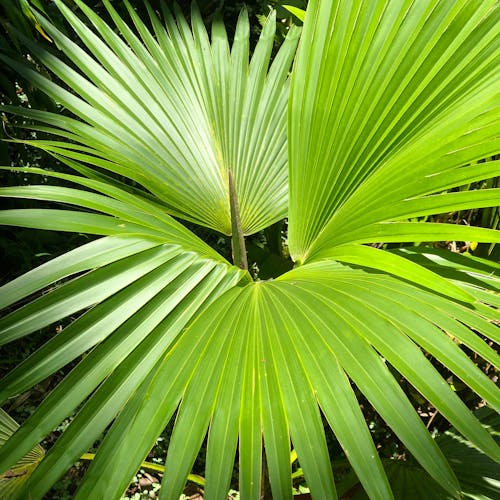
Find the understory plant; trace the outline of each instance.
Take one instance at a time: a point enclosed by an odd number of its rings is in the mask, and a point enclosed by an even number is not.
[[[22,487],[20,498],[39,498],[98,440],[103,439],[75,498],[119,499],[167,423],[174,419],[159,498],[178,499],[199,450],[206,438],[205,497],[226,499],[237,455],[241,499],[258,499],[267,480],[275,500],[292,497],[291,451],[295,451],[313,499],[337,498],[324,427],[327,421],[368,497],[378,500],[394,496],[357,397],[362,395],[398,437],[405,449],[452,498],[462,489],[446,459],[399,383],[403,378],[469,441],[495,461],[500,458],[497,444],[436,368],[443,366],[497,412],[500,406],[499,389],[473,361],[474,355],[498,367],[498,264],[421,245],[433,241],[499,242],[498,230],[428,221],[428,215],[498,205],[499,189],[454,190],[498,175],[499,161],[481,161],[498,153],[497,69],[498,3],[494,0],[420,1],[309,0],[302,31],[293,27],[270,64],[276,26],[271,14],[249,61],[249,20],[243,11],[231,45],[221,20],[214,20],[210,37],[195,6],[189,24],[180,12],[148,10],[151,18],[142,21],[126,1],[132,25],[121,18],[107,0],[108,22],[79,0],[80,15],[58,0],[54,1],[74,33],[58,28],[39,10],[32,13],[48,38],[42,45],[24,40],[28,55],[49,70],[42,73],[2,54],[0,59],[58,103],[58,113],[5,105],[2,111],[24,116],[30,130],[53,138],[29,141],[52,154],[64,170],[4,167],[40,176],[40,184],[0,188],[0,196],[48,202],[47,207],[2,210],[1,225],[92,234],[97,238],[26,273],[0,288],[1,341],[4,345],[69,317],[68,325],[1,380],[0,401],[4,403],[74,361],[80,361],[1,448],[0,470],[11,467],[75,410],[77,414]],[[260,280],[258,266],[249,274],[244,239],[287,218],[280,259],[289,255],[294,269]],[[231,237],[233,264],[196,235],[200,226]]]

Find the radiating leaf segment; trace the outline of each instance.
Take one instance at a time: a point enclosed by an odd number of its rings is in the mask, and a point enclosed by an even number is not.
[[[398,372],[475,446],[498,461],[500,449],[423,352],[428,352],[497,411],[500,394],[492,381],[476,367],[456,341],[498,367],[498,355],[484,339],[498,340],[498,264],[418,247],[389,251],[362,244],[448,240],[499,242],[497,230],[417,221],[420,216],[497,204],[498,189],[441,193],[497,174],[497,161],[463,166],[496,153],[498,129],[494,122],[495,30],[500,10],[495,0],[476,2],[310,0],[288,94],[290,67],[300,32],[293,27],[270,65],[276,22],[270,15],[249,63],[249,21],[243,12],[231,47],[221,20],[215,20],[210,38],[196,7],[192,7],[191,28],[181,14],[162,9],[162,18],[148,6],[152,32],[125,1],[135,29],[122,20],[109,0],[103,1],[116,27],[105,24],[83,1],[75,0],[87,18],[84,22],[60,0],[54,1],[80,40],[76,43],[36,11],[37,22],[76,67],[26,39],[27,50],[72,89],[68,91],[54,81],[4,56],[0,58],[70,111],[72,116],[27,108],[3,107],[36,122],[33,130],[53,133],[58,139],[30,141],[73,169],[77,175],[27,168],[19,170],[66,181],[72,186],[35,185],[0,188],[0,196],[62,203],[64,208],[17,209],[0,212],[0,224],[95,234],[102,237],[42,265],[0,288],[0,304],[6,308],[49,287],[53,289],[0,317],[1,343],[6,343],[74,315],[82,314],[3,379],[0,394],[2,403],[76,359],[80,361],[3,446],[0,467],[5,471],[78,407],[77,415],[24,485],[19,497],[41,498],[67,469],[101,437],[101,444],[75,498],[119,498],[168,422],[175,417],[160,497],[177,499],[207,434],[206,498],[224,498],[229,488],[234,460],[238,451],[240,497],[257,500],[261,493],[263,448],[273,498],[292,498],[292,445],[314,499],[337,498],[323,424],[324,415],[369,498],[392,499],[391,488],[356,396],[355,385],[434,480],[455,497],[462,486],[392,373]],[[250,282],[244,238],[288,216],[288,243],[296,268],[272,280]],[[178,221],[193,222],[232,236],[233,266]]]

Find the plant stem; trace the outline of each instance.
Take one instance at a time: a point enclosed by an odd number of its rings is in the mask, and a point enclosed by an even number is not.
[[[229,168],[228,172],[230,201],[231,221],[231,226],[232,234],[231,238],[233,259],[233,264],[245,270],[248,270],[248,266],[245,243],[244,236],[242,230],[238,203],[232,170]]]

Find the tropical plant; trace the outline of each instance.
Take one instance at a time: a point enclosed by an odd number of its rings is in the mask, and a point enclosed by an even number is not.
[[[453,428],[436,437],[435,441],[449,462],[459,481],[463,498],[482,499],[497,498],[499,490],[500,464],[492,460],[482,453],[470,442],[466,440]],[[407,460],[399,460],[383,459],[382,462],[395,497],[411,500],[426,498],[435,500],[453,498],[444,490],[411,458]],[[481,407],[474,413],[477,417],[493,436],[497,443],[500,443],[500,414],[486,407]],[[359,481],[353,473],[349,472],[338,487],[339,495],[348,491],[348,498],[355,500],[367,499],[367,495],[359,485]]]
[[[6,498],[15,498],[17,491],[20,491],[24,483],[29,477],[32,472],[43,458],[44,454],[43,448],[38,444],[23,457],[7,472],[0,475],[0,487],[2,492]],[[4,444],[7,439],[20,427],[6,412],[0,409],[0,448]]]
[[[103,236],[44,264],[0,288],[0,306],[10,308],[0,322],[4,344],[71,316],[76,319],[4,378],[0,393],[1,402],[20,393],[77,358],[81,360],[2,447],[1,470],[12,465],[76,408],[79,412],[24,485],[31,498],[39,498],[107,430],[76,498],[118,498],[166,425],[175,417],[160,497],[177,499],[207,433],[206,497],[220,499],[227,494],[237,449],[241,498],[260,498],[264,461],[274,499],[292,497],[290,454],[293,446],[314,499],[337,497],[322,420],[326,418],[369,498],[392,498],[391,489],[356,395],[363,394],[426,472],[453,497],[461,490],[454,473],[398,382],[401,375],[466,438],[496,461],[500,456],[499,447],[434,366],[441,363],[498,412],[499,390],[466,353],[466,349],[498,367],[498,356],[490,342],[498,342],[498,264],[420,246],[389,250],[370,244],[443,240],[499,242],[499,232],[487,228],[424,222],[422,216],[498,204],[498,189],[451,192],[453,188],[498,175],[498,161],[469,164],[497,152],[496,89],[498,6],[496,0],[442,2],[437,0],[362,1],[310,0],[288,90],[288,74],[300,32],[293,28],[268,69],[276,25],[271,15],[249,62],[248,18],[242,13],[231,48],[221,21],[214,21],[210,40],[195,7],[189,25],[181,15],[162,10],[166,28],[150,8],[151,32],[128,4],[133,29],[120,18],[109,1],[104,2],[116,27],[109,26],[81,1],[76,2],[88,19],[84,22],[58,0],[55,2],[80,40],[75,43],[37,12],[37,21],[62,53],[25,41],[28,52],[71,88],[72,92],[4,55],[1,59],[59,103],[61,114],[7,106],[3,109],[39,123],[31,129],[55,134],[61,139],[32,142],[75,170],[76,175],[32,168],[22,170],[63,181],[61,187],[47,184],[1,188],[0,195],[62,203],[62,208],[14,209],[0,213],[1,224],[86,233]],[[245,237],[288,217],[288,249],[295,268],[266,281],[251,278],[245,263]],[[230,263],[183,225],[180,219],[232,236],[234,265]]]

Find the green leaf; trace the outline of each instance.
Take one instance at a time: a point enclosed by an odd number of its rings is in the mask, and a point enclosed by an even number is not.
[[[169,284],[160,294],[120,327],[113,335],[87,355],[49,396],[31,418],[37,424],[35,428],[28,427],[25,433],[18,436],[17,447],[34,439],[44,428],[50,429],[82,401],[102,381],[101,385],[88,400],[60,439],[51,450],[31,484],[33,491],[43,492],[96,440],[117,415],[119,419],[127,414],[128,400],[133,397],[141,401],[149,382],[144,382],[156,372],[157,365],[189,321],[218,295],[234,284],[234,279],[227,276],[220,267],[211,270],[205,265],[189,269]],[[121,479],[127,481],[131,478],[125,476]],[[171,292],[178,289],[176,295]],[[61,451],[65,458],[61,460]],[[120,468],[115,473],[122,473]]]
[[[81,72],[75,70],[53,54],[25,40],[30,52],[73,89],[76,95],[11,59],[2,59],[83,120],[85,124],[53,114],[22,111],[34,119],[43,121],[60,129],[63,135],[68,132],[91,153],[86,160],[99,166],[106,160],[108,169],[126,176],[141,184],[165,202],[171,214],[211,227],[226,234],[231,233],[227,173],[230,168],[234,172],[244,234],[251,234],[286,216],[287,202],[286,108],[288,91],[288,73],[298,39],[299,29],[293,28],[268,70],[276,23],[273,17],[266,24],[249,65],[248,60],[248,22],[243,15],[232,49],[233,57],[221,56],[220,47],[228,43],[221,21],[215,21],[211,45],[199,13],[195,10],[192,18],[193,34],[178,11],[175,19],[166,12],[167,31],[151,11],[156,40],[129,5],[129,11],[139,33],[139,38],[125,25],[109,2],[104,2],[122,35],[122,39],[82,2],[77,2],[97,31],[93,33],[63,2],[55,2],[89,52],[79,47],[40,14],[36,18],[61,50],[77,65]],[[65,155],[64,146],[57,151]]]
[[[211,346],[213,351],[215,347],[210,335],[211,325],[221,324],[225,336],[233,330],[222,322],[222,317],[241,292],[237,289],[232,289],[207,309],[210,321],[197,323],[201,326],[191,335],[186,335],[190,330],[184,333],[155,371],[154,377],[147,388],[122,412],[104,439],[101,449],[88,472],[88,479],[80,488],[77,498],[87,498],[94,495],[102,496],[119,495],[126,487],[130,478],[140,465],[142,458],[146,456],[158,436],[170,419],[177,407],[193,370],[198,366],[201,356]],[[186,480],[173,473],[172,481],[178,482]],[[116,458],[111,462],[108,458],[110,453]],[[207,374],[204,367],[200,365],[201,373]],[[169,369],[175,365],[175,376]],[[165,377],[169,378],[169,384],[165,387]],[[169,477],[166,473],[164,481]],[[189,454],[193,450],[186,450]]]
[[[38,444],[8,470],[0,475],[0,486],[4,494],[10,498],[14,498],[22,488],[25,483],[44,457],[46,451]],[[0,409],[0,450],[8,439],[19,427],[16,421],[11,418],[4,410]]]
[[[148,273],[155,270],[160,282],[161,266],[180,253],[178,249],[158,247],[148,250],[97,269],[72,280],[57,288],[51,293],[40,297],[0,319],[0,327],[2,331],[1,342],[6,343],[30,333],[102,301],[111,296],[111,301],[116,305],[121,304],[125,310],[130,304],[126,298],[115,298],[114,294],[132,284],[132,290],[125,293],[129,300],[134,301],[134,283],[143,276],[146,282],[139,284],[136,288],[147,287],[150,280]],[[97,334],[96,343],[102,339],[99,325],[96,321],[95,326]],[[90,316],[99,317],[97,313],[91,312]],[[88,316],[80,321],[90,320]],[[120,314],[115,317],[120,320]],[[186,260],[182,255],[181,259]]]
[[[306,12],[302,9],[289,5],[283,5],[283,7],[296,16],[299,20],[303,22],[305,20],[305,16]]]
[[[454,428],[436,437],[436,442],[448,459],[460,482],[461,494],[464,498],[495,498],[500,490],[500,486],[497,479],[500,471],[500,465],[475,449],[471,442],[464,440]],[[435,500],[442,500],[452,498],[421,468],[410,459],[405,461],[397,460],[384,460],[383,463],[393,490],[398,498],[418,499],[424,497]],[[498,438],[498,414],[487,407],[482,407],[475,413],[486,429]],[[352,497],[359,500],[369,498],[364,491],[357,491]],[[352,485],[355,486],[355,479]]]
[[[41,175],[65,180],[98,192],[106,196],[96,197],[94,193],[90,193],[80,190],[81,195],[72,197],[71,202],[86,208],[94,208],[116,217],[122,216],[127,221],[131,215],[136,224],[134,227],[141,232],[137,225],[144,226],[151,234],[151,240],[159,239],[183,246],[186,251],[195,251],[201,255],[225,262],[219,254],[165,212],[165,208],[156,200],[149,199],[144,191],[134,190],[122,183],[117,183],[108,177],[94,179],[35,168],[10,168],[5,167],[2,169]],[[38,188],[30,186],[19,188],[0,188],[0,196],[19,196],[15,193],[24,192],[23,196],[34,198],[40,198],[40,191],[46,195],[43,199],[57,201],[69,201],[67,197],[68,191],[63,188],[52,187],[47,191],[43,185]],[[82,167],[75,162],[69,161],[69,165],[79,171]],[[116,231],[121,232],[125,226],[119,223]],[[89,174],[89,169],[83,169],[81,173],[85,175]],[[72,190],[68,192],[77,194]],[[99,201],[97,206],[95,200]]]
[[[401,378],[456,427],[470,445],[499,460],[499,447],[444,378],[451,373],[498,411],[499,390],[467,353],[498,366],[500,357],[491,346],[500,341],[498,264],[424,247],[381,250],[363,244],[447,241],[499,242],[494,228],[420,221],[436,213],[495,206],[499,190],[484,181],[498,175],[498,161],[484,161],[498,153],[498,132],[495,123],[498,7],[494,0],[443,2],[436,0],[388,2],[310,0],[288,97],[289,73],[300,31],[292,27],[274,58],[275,14],[270,14],[254,49],[249,46],[250,25],[246,11],[239,16],[232,45],[220,18],[215,17],[210,36],[198,9],[193,6],[190,25],[176,7],[173,14],[162,4],[161,15],[147,4],[148,23],[125,1],[133,27],[120,17],[110,0],[104,0],[110,25],[81,0],[75,0],[86,19],[58,0],[54,2],[74,32],[71,38],[39,12],[32,13],[57,47],[50,51],[24,38],[26,52],[48,71],[37,71],[4,54],[0,58],[20,76],[58,102],[61,113],[5,106],[1,109],[26,118],[24,127],[50,138],[32,142],[78,175],[28,167],[3,169],[41,176],[36,184],[0,188],[0,196],[49,203],[49,208],[9,209],[0,213],[0,224],[94,234],[103,237],[46,263],[1,288],[0,305],[9,308],[0,319],[0,343],[13,341],[43,328],[61,330],[2,379],[2,402],[74,362],[72,369],[1,448],[0,467],[5,471],[69,416],[73,420],[20,491],[19,498],[41,498],[96,441],[102,441],[75,498],[119,498],[168,423],[173,421],[160,498],[178,498],[205,438],[207,446],[206,496],[226,497],[237,455],[241,497],[258,500],[268,476],[274,498],[291,498],[293,478],[302,473],[314,498],[335,499],[355,484],[349,475],[340,485],[330,459],[324,427],[326,421],[369,498],[400,497],[399,465],[381,460],[356,395],[362,394],[420,465],[418,491],[435,481],[438,494],[457,496],[462,485],[400,384]],[[289,235],[275,230],[278,245],[268,242],[268,255],[286,254],[285,236],[296,267],[274,280],[250,282],[250,275],[231,264],[176,219],[183,219],[230,235],[229,172],[233,172],[243,234],[252,234],[287,216]],[[271,258],[263,262],[261,278],[280,274]],[[289,450],[293,449],[302,469],[292,474]],[[490,187],[470,191],[465,185],[478,182]]]
[[[23,13],[30,21],[34,25],[36,30],[46,39],[50,42],[52,42],[53,41],[49,38],[40,25],[36,20],[36,19],[31,10],[31,8],[27,0],[20,0],[20,5]]]
[[[437,438],[437,443],[449,459],[451,465],[459,479],[462,490],[466,498],[488,497],[493,498],[498,495],[500,488],[498,479],[500,472],[500,466],[498,462],[490,459],[475,448],[471,442],[463,439],[455,429],[451,429]],[[498,412],[493,411],[489,408],[484,407],[476,411],[476,415],[483,425],[495,438],[499,443],[499,419]]]
[[[357,236],[363,233],[363,243],[394,241],[380,223],[432,210],[439,211],[439,201],[461,200],[462,195],[406,201],[444,189],[423,187],[426,180],[442,173],[450,188],[449,173],[472,161],[493,155],[499,146],[495,138],[493,105],[495,90],[495,27],[500,13],[493,0],[474,4],[466,2],[442,3],[431,0],[385,4],[377,2],[336,2],[310,2],[294,73],[289,111],[290,176],[289,247],[294,260],[302,261],[337,245],[362,241]],[[399,241],[422,241],[418,225],[407,240],[402,233]],[[428,240],[438,239],[442,226],[430,226]],[[473,205],[474,199],[488,205],[492,200],[479,201],[483,195],[468,194],[462,197]],[[461,228],[450,238],[461,239]]]
[[[96,267],[100,267],[137,253],[159,245],[158,241],[150,241],[136,237],[111,236],[93,241],[64,254],[34,269],[12,281],[0,287],[0,309],[6,307],[25,297],[67,277]]]
[[[399,242],[455,241],[500,242],[500,231],[491,229],[474,226],[457,225],[432,222],[427,223],[411,222],[382,222],[356,229],[348,233],[342,233],[328,241],[319,242],[313,247],[311,252],[308,256],[309,261],[319,260],[327,256],[333,246],[349,243],[363,243],[382,242],[386,243]]]
[[[408,309],[399,305],[397,316],[392,317],[393,304],[375,300],[370,308],[365,305],[373,287],[391,287],[392,295],[408,303],[406,295],[417,291],[420,296],[437,297],[386,275],[380,275],[333,264],[323,263],[300,267],[274,282],[256,283],[222,297],[202,313],[175,346],[151,384],[148,398],[140,407],[126,438],[115,436],[119,456],[144,457],[157,432],[166,424],[180,404],[165,470],[165,497],[174,498],[181,490],[195,456],[208,429],[208,457],[221,457],[220,467],[208,468],[219,479],[211,488],[226,489],[231,471],[229,466],[239,433],[240,483],[250,498],[259,496],[259,488],[253,487],[260,477],[260,444],[263,431],[264,443],[273,464],[273,449],[288,457],[287,425],[310,489],[318,495],[335,496],[327,465],[326,445],[318,412],[321,407],[363,484],[374,498],[387,498],[390,493],[364,419],[354,403],[355,397],[346,375],[358,386],[432,477],[451,492],[458,488],[450,468],[378,353],[382,354],[449,418],[489,453],[495,455],[498,451],[480,430],[479,425],[407,335],[430,329],[430,320],[418,314],[419,305]],[[290,471],[287,457],[288,468],[269,467],[270,480],[274,490],[289,496]],[[81,493],[110,491],[109,483],[96,477],[91,490],[86,488]],[[176,373],[175,389],[166,391],[160,383],[170,373]],[[281,436],[268,430],[271,415],[283,415],[276,424]],[[154,428],[144,436],[144,421],[155,421]],[[240,360],[238,374],[228,362],[235,359]],[[125,455],[129,446],[140,447],[141,452]],[[277,397],[267,397],[269,380]],[[426,341],[442,347],[432,334]],[[140,463],[126,465],[132,472]],[[114,485],[121,476],[117,470]],[[347,293],[345,282],[352,283]],[[443,340],[454,344],[442,333]],[[198,397],[202,389],[206,398]],[[114,492],[125,486],[121,483]]]
[[[493,300],[496,291],[500,291],[500,285],[498,282],[497,275],[500,269],[500,264],[492,261],[483,259],[470,255],[466,255],[428,247],[417,247],[413,248],[391,249],[391,253],[397,254],[439,274],[449,280],[453,280],[457,284],[462,286],[470,284],[467,288],[471,293],[480,292],[480,288],[490,289],[491,300]]]
[[[296,308],[290,309],[285,296],[269,296],[269,303],[273,303],[274,309],[273,313],[288,327],[268,320],[262,332],[270,331],[273,327],[282,332],[290,331],[288,339],[294,348],[293,352],[301,364],[308,367],[308,374],[301,373],[300,369],[294,367],[298,377],[309,378],[317,394],[318,400],[336,436],[348,455],[352,457],[353,466],[361,479],[367,483],[374,498],[389,498],[391,494],[385,481],[378,458],[365,422],[347,378],[339,361],[316,332],[312,335],[302,335],[306,330],[303,319],[298,316]],[[265,357],[265,367],[272,366],[272,358]],[[303,463],[302,453],[295,442],[295,450]],[[327,351],[330,355],[317,356],[317,353]],[[298,378],[294,378],[294,386],[300,386],[297,382]],[[310,430],[305,429],[302,432],[309,436]],[[289,392],[296,392],[295,387],[290,387]],[[377,482],[371,480],[379,475]],[[284,406],[288,406],[285,395]],[[344,408],[339,414],[338,408]],[[266,343],[273,342],[269,338]]]
[[[398,258],[397,255],[370,247],[359,245],[346,245],[332,248],[328,253],[328,257],[337,261],[355,264],[384,271],[392,274],[456,299],[468,302],[472,302],[474,300],[472,296],[466,293],[448,280],[442,278],[426,268],[405,259]]]

